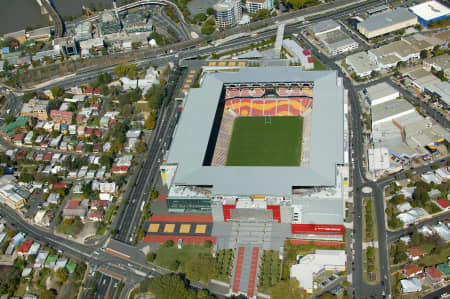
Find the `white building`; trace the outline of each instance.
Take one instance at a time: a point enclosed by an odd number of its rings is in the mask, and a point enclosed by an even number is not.
[[[422,288],[423,280],[418,278],[411,278],[409,279],[404,279],[400,280],[401,285],[402,293],[409,293],[418,292],[422,290]]]
[[[425,182],[429,184],[432,182],[436,184],[441,184],[442,182],[441,178],[434,173],[433,171],[429,171],[429,172],[424,173],[421,175],[421,179]]]
[[[382,174],[382,173],[390,168],[390,157],[388,149],[384,147],[380,148],[369,148],[368,151],[369,171],[375,175]]]
[[[344,250],[316,250],[314,254],[308,254],[301,258],[298,264],[293,265],[290,270],[290,277],[297,279],[301,287],[308,293],[312,293],[315,287],[314,276],[324,271],[330,270],[343,271],[346,269],[346,262],[347,258]]]
[[[367,92],[367,96],[370,102],[371,106],[373,106],[384,103],[397,98],[400,96],[399,91],[386,82],[383,82],[366,88]]]
[[[440,222],[439,224],[432,226],[433,231],[441,237],[442,239],[446,241],[450,241],[450,231],[448,227],[445,223]]]
[[[241,0],[223,0],[214,5],[215,17],[216,25],[222,28],[235,26],[238,23],[242,16],[242,5]]]
[[[249,14],[253,14],[262,9],[272,10],[274,3],[273,5],[273,0],[247,0],[246,3],[246,7]]]
[[[362,78],[370,76],[373,71],[378,71],[381,69],[380,68],[376,62],[365,52],[360,52],[347,56],[345,61],[346,63],[357,76]]]
[[[415,221],[425,215],[426,211],[421,208],[414,208],[406,212],[400,214],[396,216],[403,224],[407,224]]]

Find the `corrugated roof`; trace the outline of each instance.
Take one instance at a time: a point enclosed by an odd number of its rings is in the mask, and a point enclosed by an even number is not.
[[[207,74],[201,88],[190,90],[167,159],[167,164],[178,164],[174,181],[175,185],[194,185],[213,186],[212,194],[237,194],[246,195],[251,194],[288,195],[292,193],[292,186],[331,186],[335,184],[336,170],[336,164],[343,163],[343,137],[344,127],[343,114],[344,88],[337,84],[337,73],[333,71],[305,72],[293,67],[268,67],[264,68],[242,68],[238,73],[225,73]],[[214,120],[214,116],[218,106],[224,83],[268,83],[277,82],[314,82],[314,100],[312,115],[310,167],[252,167],[226,166],[214,167],[202,165]]]
[[[405,8],[399,8],[394,10],[372,16],[358,24],[366,29],[366,30],[371,31],[377,30],[383,28],[412,19],[417,18],[416,16],[411,13]]]
[[[436,1],[426,1],[428,2],[421,3],[417,5],[410,7],[409,10],[416,15],[423,19],[427,21],[430,21],[438,18],[445,17],[445,16],[450,17],[450,9],[444,5]]]

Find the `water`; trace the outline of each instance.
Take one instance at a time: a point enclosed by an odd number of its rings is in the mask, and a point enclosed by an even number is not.
[[[0,34],[12,32],[24,29],[28,26],[37,27],[41,27],[48,26],[49,23],[47,15],[41,15],[39,6],[35,0],[0,0]],[[76,16],[82,13],[82,6],[90,7],[95,6],[96,9],[108,8],[112,8],[112,0],[52,0],[56,8],[61,16]],[[126,2],[133,2],[128,0],[117,0],[118,7]]]

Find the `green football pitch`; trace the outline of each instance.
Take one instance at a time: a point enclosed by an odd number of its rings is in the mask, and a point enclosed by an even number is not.
[[[263,116],[257,116],[255,117],[239,117],[235,119],[230,143],[228,153],[226,165],[231,166],[300,166],[302,137],[303,118],[297,116],[293,117],[287,116],[273,116],[268,118]]]

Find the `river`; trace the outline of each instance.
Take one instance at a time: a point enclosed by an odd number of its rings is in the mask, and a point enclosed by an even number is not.
[[[40,14],[40,8],[36,1],[37,0],[0,0],[0,34],[2,34],[17,31],[26,28],[27,26],[34,27],[43,27],[49,25],[48,16]],[[92,9],[93,5],[96,9],[111,8],[112,6],[112,0],[52,0],[57,10],[62,17],[71,16],[76,16],[82,13],[82,6],[84,5]],[[125,0],[117,1],[118,6],[122,5],[125,2],[132,2]]]

